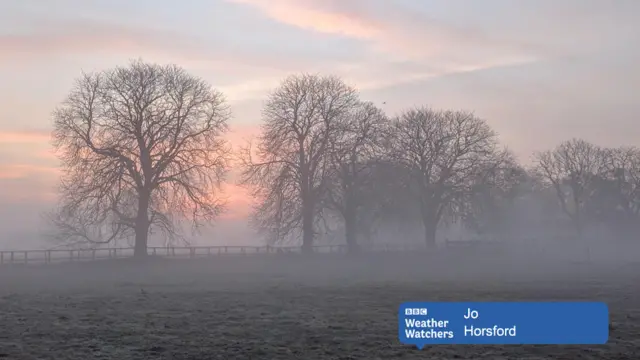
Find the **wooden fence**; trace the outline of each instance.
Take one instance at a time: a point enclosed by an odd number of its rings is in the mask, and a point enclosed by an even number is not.
[[[91,261],[132,257],[135,250],[131,247],[116,248],[70,249],[0,251],[0,265],[13,264],[46,264],[68,262]],[[302,248],[298,246],[184,246],[180,247],[147,247],[148,255],[172,258],[196,258],[220,256],[237,256],[263,254],[276,254],[299,253]],[[377,244],[365,250],[369,252],[407,252],[426,249],[418,244]],[[319,245],[312,248],[315,253],[346,253],[346,245]],[[451,245],[447,243],[447,247],[453,246],[460,247],[461,243],[457,245]]]

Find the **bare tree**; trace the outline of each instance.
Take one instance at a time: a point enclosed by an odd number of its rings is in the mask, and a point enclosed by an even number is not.
[[[328,206],[339,213],[343,221],[345,229],[345,239],[350,253],[358,252],[357,234],[358,228],[359,212],[366,202],[364,189],[367,181],[371,179],[373,169],[382,152],[383,146],[382,141],[387,119],[383,111],[370,102],[362,102],[346,113],[338,125],[338,133],[333,137],[330,146],[331,164],[331,171],[330,178],[333,183],[327,194]]]
[[[595,182],[604,169],[604,153],[600,147],[579,139],[573,139],[562,143],[554,149],[535,154],[536,164],[536,171],[554,188],[562,210],[571,220],[575,228],[578,237],[582,237],[583,233],[585,209],[588,202],[593,195]]]
[[[436,230],[444,215],[451,210],[456,198],[469,191],[470,183],[468,179],[475,178],[483,171],[494,164],[499,153],[497,136],[485,121],[468,112],[456,111],[437,111],[427,108],[418,108],[405,112],[395,120],[391,130],[390,148],[392,159],[407,168],[410,176],[410,183],[420,206],[422,222],[425,229],[425,240],[428,246],[436,246]]]
[[[505,234],[509,230],[510,220],[510,214],[514,209],[515,198],[523,194],[523,185],[525,191],[530,189],[526,187],[528,179],[527,172],[517,162],[514,155],[506,151],[496,156],[496,161],[488,164],[488,167],[480,171],[477,177],[468,179],[470,182],[469,191],[461,194],[458,211],[464,225],[482,235],[488,235],[494,237]]]
[[[223,137],[227,129],[228,110],[222,94],[214,90],[203,80],[193,77],[177,66],[163,66],[134,61],[129,66],[83,75],[76,83],[65,102],[54,113],[54,145],[59,155],[64,171],[60,186],[60,205],[50,218],[59,231],[58,237],[71,241],[105,243],[122,238],[135,237],[135,257],[147,255],[148,234],[156,228],[169,237],[180,236],[180,220],[189,220],[195,231],[205,221],[213,220],[223,209],[224,204],[219,196],[221,183],[227,170],[229,150]]]
[[[608,151],[605,157],[605,166],[611,178],[616,186],[616,192],[619,196],[619,205],[626,218],[636,223],[640,215],[640,149],[633,147],[620,147]]]
[[[637,238],[637,233],[640,216],[640,150],[633,147],[621,147],[609,149],[603,149],[603,170],[593,182],[593,194],[587,206],[588,213],[596,220],[606,224],[620,238]]]
[[[415,198],[411,191],[408,174],[406,168],[387,159],[383,154],[382,158],[367,163],[358,190],[358,205],[357,228],[360,242],[370,245],[373,237],[378,235],[381,230],[384,241],[389,242],[389,235],[399,237],[406,243],[407,233],[412,231],[416,224],[421,227],[420,208],[414,200]],[[390,239],[395,241],[400,239]]]
[[[271,242],[302,235],[302,247],[304,252],[311,252],[315,235],[322,210],[321,201],[327,187],[327,177],[330,163],[329,148],[332,139],[339,130],[338,125],[339,121],[357,102],[358,98],[355,90],[336,77],[303,74],[286,78],[279,87],[272,92],[263,110],[263,124],[254,155],[250,146],[243,149],[241,158],[243,166],[242,183],[252,189],[254,198],[259,202],[253,217],[257,227],[266,232]]]

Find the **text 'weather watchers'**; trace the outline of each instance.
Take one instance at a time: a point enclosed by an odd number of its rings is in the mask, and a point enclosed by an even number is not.
[[[412,302],[401,304],[399,311],[399,338],[402,343],[415,345],[422,349],[425,345],[448,344],[603,344],[607,342],[609,334],[609,312],[606,304],[598,302],[456,302],[449,303],[441,302]]]

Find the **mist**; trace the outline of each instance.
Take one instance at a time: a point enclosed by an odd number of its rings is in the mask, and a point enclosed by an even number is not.
[[[550,247],[544,252],[531,252],[516,246],[507,251],[496,248],[482,248],[429,251],[364,253],[354,257],[343,253],[306,255],[299,254],[221,255],[191,259],[153,257],[141,262],[123,259],[40,265],[4,265],[0,274],[0,289],[4,320],[12,325],[6,328],[5,339],[19,337],[29,350],[20,350],[10,341],[0,341],[2,353],[14,359],[25,353],[43,356],[42,337],[52,344],[60,344],[64,334],[66,346],[54,345],[57,353],[69,358],[92,358],[105,353],[122,358],[170,356],[174,358],[205,357],[215,354],[229,358],[268,354],[285,358],[338,358],[347,354],[364,354],[371,351],[386,357],[423,358],[423,352],[395,343],[397,307],[407,301],[605,301],[610,306],[612,326],[609,344],[604,347],[529,346],[509,347],[475,347],[437,346],[425,351],[442,356],[490,357],[497,352],[510,359],[535,353],[539,356],[578,356],[594,351],[625,358],[636,346],[624,340],[638,329],[635,325],[639,267],[627,254],[638,249],[629,247],[604,254],[593,251],[589,261],[562,246]],[[368,345],[359,345],[365,338]]]
[[[231,148],[225,138],[229,113],[222,94],[176,65],[163,66],[136,60],[128,66],[81,76],[67,99],[54,112],[53,142],[64,167],[54,207],[38,212],[25,201],[6,213],[3,222],[31,221],[32,235],[15,234],[0,252],[0,301],[7,330],[0,342],[0,356],[12,358],[42,357],[49,351],[43,340],[62,358],[241,358],[422,358],[420,351],[397,343],[396,313],[401,303],[411,301],[605,301],[611,309],[610,342],[604,347],[494,347],[467,349],[447,345],[428,350],[443,357],[495,358],[497,352],[505,358],[579,356],[598,350],[604,357],[626,356],[637,347],[636,303],[640,275],[639,210],[640,151],[633,147],[604,147],[579,139],[569,139],[548,150],[535,153],[526,167],[502,142],[486,120],[469,111],[415,107],[390,115],[335,76],[301,74],[286,77],[265,103],[262,129],[254,144]],[[228,204],[222,187],[231,169],[253,200],[252,213],[246,218],[224,218]],[[181,115],[182,104],[192,104],[194,111]],[[137,114],[122,122],[119,114]],[[131,102],[116,101],[122,95]]]

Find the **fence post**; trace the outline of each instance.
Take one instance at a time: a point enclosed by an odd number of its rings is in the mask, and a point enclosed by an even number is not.
[[[0,264],[4,264],[4,252],[0,252]]]
[[[190,257],[190,258],[194,259],[192,258],[195,258],[195,248],[193,247],[189,247]]]
[[[211,246],[207,247],[207,255],[210,256],[211,256],[211,247],[209,247]]]
[[[24,263],[27,264],[28,262],[28,251],[24,251]]]
[[[96,258],[96,250],[94,249],[92,249],[92,260],[95,260]]]

